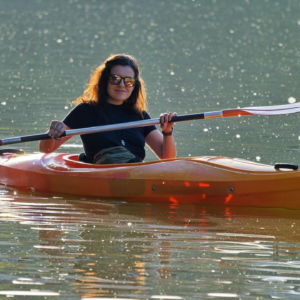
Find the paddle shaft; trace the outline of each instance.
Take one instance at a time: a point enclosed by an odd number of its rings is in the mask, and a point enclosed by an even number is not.
[[[154,125],[160,125],[160,118],[155,119],[151,119],[133,122],[122,123],[109,125],[100,126],[68,130],[64,132],[61,136],[62,137],[70,136],[87,134],[117,130],[127,129],[132,128],[138,127],[142,127]],[[50,139],[52,138],[46,133],[42,133],[44,134],[28,135],[29,136],[14,137],[0,140],[0,146],[5,145],[36,141]],[[193,120],[211,118],[222,117],[223,115],[222,111],[218,111],[214,112],[202,113],[183,115],[173,117],[171,121],[174,122],[188,121]]]
[[[185,115],[176,116],[171,119],[171,122],[191,121],[192,120],[215,118],[224,117],[231,117],[245,115],[264,115],[264,116],[288,114],[300,112],[300,102],[291,104],[275,106],[257,107],[252,107],[232,109],[202,113],[191,114]],[[126,129],[138,127],[142,127],[160,124],[160,117],[155,119],[151,119],[139,121],[124,123],[92,127],[87,128],[73,129],[65,131],[61,136],[62,137],[95,133],[109,131]],[[51,139],[51,137],[46,133],[42,133],[44,134],[31,135],[19,137],[14,137],[0,140],[0,146],[19,143],[42,140]]]

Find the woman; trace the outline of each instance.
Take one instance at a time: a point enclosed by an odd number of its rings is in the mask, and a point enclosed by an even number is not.
[[[135,58],[131,56],[123,54],[119,54],[111,56],[95,70],[90,79],[89,83],[82,96],[74,101],[77,105],[65,118],[63,121],[52,121],[48,133],[52,139],[40,141],[40,152],[49,153],[54,151],[67,141],[70,137],[59,138],[65,130],[105,125],[150,119],[149,115],[146,111],[146,98],[145,85],[143,80],[140,76],[140,72],[138,64]],[[144,160],[145,156],[145,143],[149,146],[160,159],[172,158],[176,157],[176,148],[173,136],[173,127],[174,123],[168,121],[177,113],[165,113],[160,116],[162,134],[157,130],[155,126],[151,126],[106,132],[83,135],[81,137],[85,152],[85,158],[81,160],[91,163],[96,163],[95,158],[100,151],[113,147],[121,146],[130,151],[134,155],[126,162],[140,162]]]

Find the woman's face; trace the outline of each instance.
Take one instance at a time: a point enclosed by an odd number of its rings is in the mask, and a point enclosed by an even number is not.
[[[108,101],[109,103],[117,105],[121,105],[123,102],[129,98],[134,88],[134,85],[133,87],[129,87],[125,86],[124,79],[122,79],[119,84],[114,85],[112,84],[108,81],[107,91],[109,96]],[[121,77],[129,77],[134,78],[135,76],[133,69],[129,66],[125,66],[117,65],[119,66],[114,66],[111,70],[110,74],[117,75]]]

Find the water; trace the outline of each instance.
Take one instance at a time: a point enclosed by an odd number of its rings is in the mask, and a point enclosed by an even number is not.
[[[296,0],[206,0],[124,1],[72,0],[60,1],[34,0],[18,1],[0,0],[0,138],[45,132],[51,120],[62,119],[71,108],[70,102],[80,95],[93,69],[112,53],[128,53],[136,56],[142,69],[142,75],[147,84],[149,111],[152,117],[158,117],[161,112],[175,111],[179,114],[211,111],[237,107],[279,105],[299,100],[299,56],[300,3]],[[53,198],[48,196],[23,194],[2,188],[0,198],[1,212],[0,297],[47,299],[116,298],[135,299],[203,299],[221,298],[264,299],[299,299],[299,214],[295,211],[246,208],[205,207],[109,202],[104,199]],[[257,116],[197,121],[175,124],[175,134],[179,156],[216,155],[236,157],[273,164],[277,162],[299,163],[299,114],[286,116],[262,117]],[[79,138],[74,138],[58,151],[76,153],[82,151]],[[19,145],[29,154],[38,151],[37,142]],[[147,148],[147,160],[157,159]]]
[[[298,230],[300,224],[298,211],[242,208],[206,207],[190,205],[142,204],[58,197],[30,196],[18,193],[1,191],[1,271],[0,275],[1,287],[0,295],[38,295],[42,299],[45,294],[47,299],[56,296],[60,299],[104,299],[116,297],[123,299],[191,299],[233,298],[248,299],[299,299],[300,292],[299,274],[300,270],[299,255],[299,246],[300,238]]]

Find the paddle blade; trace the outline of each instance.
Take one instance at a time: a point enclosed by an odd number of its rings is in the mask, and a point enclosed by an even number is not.
[[[300,102],[297,103],[274,106],[269,106],[249,107],[233,109],[224,110],[223,113],[223,117],[229,117],[241,115],[256,115],[267,116],[284,115],[289,114],[296,113],[300,112]]]

